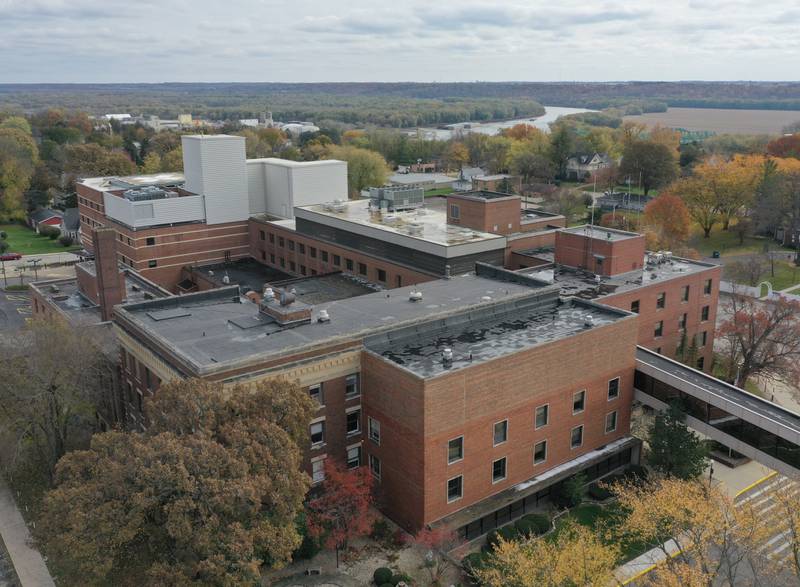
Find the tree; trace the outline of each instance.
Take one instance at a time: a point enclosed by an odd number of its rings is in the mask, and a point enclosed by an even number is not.
[[[718,337],[724,344],[728,380],[743,388],[751,377],[778,380],[795,386],[800,380],[800,302],[792,301],[780,295],[764,301],[742,295],[734,291],[730,297],[728,311],[730,318],[721,324],[718,330]]]
[[[24,205],[23,194],[28,188],[38,161],[38,150],[33,138],[29,133],[15,125],[0,127],[0,220],[24,219]]]
[[[791,557],[781,557],[775,561],[779,566],[792,574],[800,581],[800,494],[797,490],[797,479],[783,481],[770,490],[770,496],[776,505],[776,519],[782,520],[788,527],[783,538],[789,543]]]
[[[369,187],[378,187],[385,184],[389,174],[389,169],[385,159],[377,152],[350,146],[335,146],[330,149],[330,158],[346,161],[348,166],[348,187],[350,196],[354,198],[358,197],[362,190]]]
[[[520,148],[514,145],[509,156],[509,166],[511,173],[521,176],[524,184],[530,183],[533,179],[537,179],[549,182],[555,177],[555,171],[553,165],[550,159],[543,154],[528,146],[523,144]]]
[[[518,540],[507,541],[501,537],[483,566],[473,571],[480,584],[489,587],[562,587],[566,585],[585,587],[618,583],[613,575],[621,550],[617,543],[604,541],[590,529],[569,520],[561,525],[554,537],[524,537]]]
[[[161,169],[168,172],[183,171],[183,160],[182,147],[178,147],[167,152],[161,159]]]
[[[449,167],[460,171],[469,161],[469,153],[466,147],[463,143],[453,141],[448,147],[445,157]]]
[[[648,444],[650,449],[648,463],[656,470],[665,475],[687,480],[698,477],[706,467],[708,452],[707,444],[685,425],[685,415],[677,404],[671,404],[666,411],[657,414],[649,430]]]
[[[65,152],[66,156],[65,171],[81,176],[122,176],[129,175],[135,172],[136,166],[127,154],[117,151],[109,151],[98,145],[89,143],[87,144],[76,144],[67,146]]]
[[[767,145],[766,149],[768,154],[773,156],[782,158],[791,157],[800,159],[800,133],[797,132],[790,135],[782,136],[771,141]]]
[[[753,203],[757,184],[763,164],[763,158],[756,156],[746,156],[738,155],[727,161],[719,157],[711,157],[695,167],[694,176],[710,193],[714,199],[715,207],[723,224],[723,229],[728,230],[731,220],[740,216],[745,209],[750,207]]]
[[[761,522],[750,504],[739,506],[717,485],[697,480],[685,480],[669,477],[646,484],[615,483],[612,488],[623,511],[627,512],[624,522],[619,525],[620,539],[629,543],[642,544],[662,551],[665,561],[643,579],[650,585],[689,586],[711,587],[716,584],[735,585],[746,584],[737,581],[755,575],[767,585],[774,575],[771,563],[761,551],[769,530]],[[669,550],[669,539],[678,545],[677,553]]]
[[[765,259],[760,255],[751,255],[742,259],[734,261],[725,265],[725,274],[727,278],[736,283],[741,283],[750,286],[757,286],[765,275],[767,270]]]
[[[713,192],[706,184],[695,177],[688,177],[680,180],[671,185],[667,191],[679,195],[683,200],[691,217],[703,230],[704,238],[709,238],[712,229],[719,219],[717,200]]]
[[[260,579],[260,566],[278,567],[288,562],[301,540],[295,524],[310,480],[301,470],[303,454],[299,444],[308,445],[307,427],[313,412],[312,400],[297,386],[284,381],[261,382],[223,389],[223,384],[197,380],[167,383],[144,405],[149,425],[145,432],[108,432],[95,435],[88,450],[70,452],[58,463],[55,488],[47,494],[36,530],[48,554],[61,560],[74,581],[83,584],[118,584],[122,579],[151,584],[172,585],[196,584],[205,585],[256,584]]]
[[[67,451],[84,446],[85,438],[94,427],[98,408],[109,407],[114,368],[112,357],[116,346],[100,331],[71,326],[67,322],[35,320],[28,328],[17,334],[5,333],[0,343],[0,422],[7,435],[4,445],[12,453],[5,456],[13,466],[21,459],[34,460],[48,482],[52,479],[58,461]]]
[[[543,205],[546,211],[564,215],[570,222],[581,217],[585,217],[587,207],[591,202],[591,196],[582,191],[566,188],[560,188],[546,195]]]
[[[344,469],[342,465],[331,460],[325,460],[325,479],[322,485],[321,493],[309,501],[307,508],[307,522],[310,535],[320,538],[325,547],[336,551],[337,568],[339,563],[339,550],[346,547],[350,540],[370,533],[374,519],[370,508],[373,503],[372,490],[372,477],[366,467],[360,467],[353,469]]]
[[[565,123],[555,124],[550,137],[550,142],[549,155],[556,172],[556,177],[561,178],[565,178],[567,161],[572,154],[574,147],[574,139],[572,129]]]
[[[461,541],[455,532],[446,528],[433,528],[425,527],[414,536],[413,544],[426,550],[424,566],[428,569],[431,579],[431,585],[439,585],[442,578],[446,571],[452,566],[452,561],[446,554],[457,547]]]
[[[644,220],[646,225],[658,235],[659,248],[665,248],[671,250],[685,245],[689,235],[690,214],[682,199],[676,195],[669,193],[663,193],[648,203],[644,210]]]
[[[660,188],[668,184],[678,176],[678,164],[675,150],[662,143],[649,140],[633,139],[624,146],[620,171],[620,175],[630,177],[632,183],[639,181],[645,196],[654,188]]]
[[[153,174],[157,173],[161,170],[162,164],[160,155],[154,151],[147,154],[144,158],[141,168],[142,173],[147,174]]]

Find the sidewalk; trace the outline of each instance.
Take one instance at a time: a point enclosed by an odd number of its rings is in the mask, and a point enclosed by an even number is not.
[[[39,551],[29,546],[31,542],[31,535],[15,503],[11,492],[4,480],[0,479],[0,534],[4,542],[12,564],[23,587],[55,587],[54,582]]]

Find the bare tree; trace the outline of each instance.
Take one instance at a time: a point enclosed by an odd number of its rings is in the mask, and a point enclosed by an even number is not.
[[[759,284],[767,271],[767,268],[763,257],[755,255],[751,255],[743,259],[730,263],[725,266],[726,277],[737,283],[741,283],[751,286],[755,286]]]

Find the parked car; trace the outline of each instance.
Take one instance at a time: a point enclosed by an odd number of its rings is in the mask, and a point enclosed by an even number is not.
[[[0,261],[9,261],[18,260],[22,259],[22,255],[18,253],[3,253],[5,254],[0,254]]]

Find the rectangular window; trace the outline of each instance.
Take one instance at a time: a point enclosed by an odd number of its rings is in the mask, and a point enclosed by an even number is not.
[[[494,447],[507,441],[508,437],[508,423],[507,419],[502,421],[494,424],[493,433],[493,441]]]
[[[361,463],[361,446],[355,446],[347,449],[346,458],[347,468],[352,469],[360,467]]]
[[[666,294],[665,292],[661,292],[658,296],[656,305],[657,309],[661,309],[665,307],[666,298]]]
[[[638,314],[640,310],[640,300],[635,300],[631,302],[630,311]]]
[[[683,302],[689,302],[690,287],[689,285],[685,285],[682,289],[681,300]]]
[[[463,476],[459,476],[448,480],[447,485],[447,499],[448,503],[455,501],[462,498],[463,492]]]
[[[366,276],[367,274],[367,268],[366,264],[362,263],[358,263],[358,271],[360,275]]]
[[[323,387],[321,383],[309,387],[309,396],[314,400],[321,406],[323,406],[324,402]]]
[[[686,328],[687,320],[687,313],[683,313],[679,319],[679,321],[678,325],[679,329],[684,329]]]
[[[266,260],[266,252],[262,250],[261,252],[260,250],[260,256],[262,260]]]
[[[505,479],[506,477],[506,458],[504,457],[494,461],[492,468],[492,482],[496,483]]]
[[[661,337],[663,334],[663,321],[660,321],[656,323],[654,331],[654,337]]]
[[[268,237],[269,243],[270,243],[274,244],[275,240],[275,236],[273,233],[269,233]]]
[[[705,281],[704,288],[704,294],[706,295],[710,295],[712,290],[712,279],[708,279]]]
[[[397,288],[402,287],[402,276],[400,275],[396,275],[396,286]]]
[[[549,423],[549,403],[542,406],[536,407],[535,412],[535,429],[541,428],[545,426]]]
[[[450,217],[454,219],[459,219],[460,217],[460,210],[459,206],[455,204],[451,204],[450,207]]]
[[[704,357],[699,357],[697,360],[697,369],[701,371],[704,369]]]
[[[329,259],[329,255],[328,252],[323,250],[322,252],[321,250],[321,258],[322,262],[327,263]]]
[[[296,270],[296,265],[294,261],[290,261],[289,264],[290,271],[295,272]]]
[[[577,448],[581,446],[583,441],[583,425],[580,425],[573,428],[571,432],[571,448],[573,449]]]
[[[316,258],[317,254],[317,249],[314,247],[309,247],[309,256],[313,258]]]
[[[613,400],[619,397],[620,389],[620,378],[618,377],[613,379],[608,382],[608,401]]]
[[[147,246],[151,246],[155,245],[155,237],[147,237],[146,240],[146,244]]]
[[[386,281],[387,276],[386,275],[386,271],[382,269],[378,269],[377,272],[377,278],[379,282],[381,282],[385,283]]]
[[[618,412],[616,411],[611,412],[606,415],[605,424],[605,433],[607,434],[615,431],[617,427],[617,416]]]
[[[577,414],[583,412],[585,408],[586,390],[582,390],[577,392],[573,396],[573,414]]]
[[[358,410],[354,410],[346,414],[346,434],[349,435],[356,434],[360,433],[360,424],[361,412],[359,408]]]
[[[534,453],[533,460],[534,466],[545,462],[547,457],[547,439],[539,442],[534,445]]]
[[[346,259],[345,262],[346,269],[349,271],[353,271],[354,267],[354,263],[352,259]]]
[[[359,375],[357,374],[353,374],[346,377],[345,382],[345,399],[351,399],[360,396]]]
[[[275,264],[276,260],[276,258],[274,254],[270,254],[270,263]]]
[[[325,478],[324,463],[324,459],[320,459],[312,462],[312,483],[315,484],[322,482]]]
[[[381,429],[379,421],[369,417],[368,420],[368,434],[370,439],[377,444],[380,445],[381,437]]]
[[[710,307],[706,305],[705,307],[704,305],[701,311],[701,321],[708,321],[709,319],[710,311]]]
[[[699,342],[698,346],[702,348],[706,346],[707,342],[707,331],[704,331],[699,334],[698,339],[699,337]]]
[[[370,470],[373,476],[379,481],[381,477],[381,461],[377,456],[370,454],[369,457]]]
[[[288,239],[287,243],[289,251],[294,251],[295,249],[295,244],[293,240],[289,239]]]
[[[259,232],[259,237],[261,241],[264,241],[266,238],[265,231],[261,230]]]
[[[463,436],[453,439],[448,442],[448,465],[459,461],[463,459]]]
[[[149,268],[153,268],[157,266],[157,260],[153,259],[148,261],[148,266]]]
[[[301,243],[298,243],[298,250],[300,254],[305,254],[305,244]]]
[[[300,272],[303,276],[307,275],[307,269],[305,265],[300,265]]]
[[[139,412],[139,413],[143,413],[143,396],[141,392],[142,391],[137,390],[136,396],[137,404],[137,408]]]
[[[279,263],[281,268],[285,268],[285,260],[282,256],[279,260]]]
[[[284,237],[279,237],[278,242],[278,246],[280,247],[284,247],[285,241],[284,242]]]
[[[341,257],[338,255],[333,254],[333,265],[336,266],[340,266],[341,264]]]
[[[312,446],[321,445],[324,441],[324,421],[313,423],[310,426],[311,442]]]

